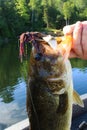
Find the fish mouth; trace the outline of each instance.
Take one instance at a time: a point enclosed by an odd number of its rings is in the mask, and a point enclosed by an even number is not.
[[[40,61],[51,62],[51,64],[55,64],[57,60],[58,59],[62,59],[63,57],[60,51],[59,52],[59,48],[58,51],[56,48],[56,50],[51,47],[48,43],[41,41],[43,42],[35,41],[36,42],[32,43],[33,49],[32,50],[34,59],[37,61]]]
[[[42,34],[38,32],[25,32],[27,33],[22,33],[24,34],[20,35],[20,49],[19,54],[20,58],[25,55],[24,48],[25,43],[30,42],[28,43],[32,43],[32,48],[33,46],[36,51],[35,58],[38,62],[39,61],[42,59],[42,55],[44,55],[44,50],[46,50],[47,55],[51,55],[52,57],[52,53],[54,57],[55,53],[56,53],[59,58],[59,54],[57,53],[59,53],[65,58],[63,59],[67,59],[69,56],[70,51],[72,46],[72,36],[56,37],[54,37],[50,35],[47,36]]]

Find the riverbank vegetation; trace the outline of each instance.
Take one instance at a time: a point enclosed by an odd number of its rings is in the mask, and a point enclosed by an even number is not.
[[[87,10],[86,6],[87,4],[87,0],[49,0],[0,0],[0,38],[7,38],[18,37],[22,32],[29,31],[36,31],[44,30],[44,28],[49,28],[60,29],[67,24],[70,24],[75,22],[78,20],[83,20],[87,19]]]

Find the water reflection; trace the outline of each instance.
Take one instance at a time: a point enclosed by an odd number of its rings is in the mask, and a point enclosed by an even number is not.
[[[12,94],[13,96],[14,87],[12,87],[16,84],[14,83],[17,82],[17,78],[18,78],[20,73],[19,68],[19,64],[15,57],[17,57],[17,53],[15,52],[14,45],[10,44],[8,45],[4,46],[6,47],[1,47],[0,50],[0,93],[1,97],[3,97],[4,102],[11,102],[13,99]],[[9,98],[9,99],[7,98],[8,96]]]
[[[19,53],[18,46],[14,44],[9,44],[4,47],[1,47],[0,50],[0,60],[1,58],[0,63],[0,97],[3,98],[3,102],[8,103],[14,100],[13,95],[14,90],[15,88],[15,84],[18,84],[18,80],[21,76],[22,77],[26,79],[27,73],[27,61],[25,61],[22,63],[20,63],[18,56],[18,51]]]
[[[73,69],[72,68],[73,72],[73,81],[75,90],[81,95],[82,94],[87,93],[87,60],[76,59],[72,59],[71,62]]]
[[[27,60],[23,60],[23,63],[20,63],[18,55],[19,51],[19,49],[17,45],[17,43],[10,43],[10,44],[0,47],[0,130],[2,130],[10,125],[11,125],[17,122],[26,118],[27,117],[26,110],[26,86],[27,72],[28,62]],[[80,94],[87,93],[87,83],[86,78],[87,80],[87,61],[84,61],[80,59],[72,59],[71,61],[73,69],[73,73],[74,87]]]
[[[86,69],[87,71],[87,60],[83,60],[79,59],[75,58],[77,59],[72,59],[70,60],[73,68],[76,68],[80,70],[85,72]]]
[[[73,72],[73,77],[74,87],[79,94],[81,95],[82,94],[87,93],[87,68],[85,69],[75,69],[74,67]]]
[[[1,126],[3,127],[7,127],[21,120],[26,118],[26,107],[25,109],[26,104],[25,106],[26,93],[25,89],[26,85],[24,81],[20,82],[19,84],[15,85],[16,88],[13,93],[14,101],[13,101],[9,103],[2,102],[2,98],[1,97],[0,108],[0,122]],[[2,124],[3,124],[5,125],[2,126]]]
[[[26,80],[25,80],[27,76],[27,61],[24,60],[23,64],[22,62],[21,64],[18,55],[19,57],[18,51],[19,53],[18,47],[16,43],[10,43],[10,44],[0,47],[0,130],[2,130],[6,127],[26,118],[27,117],[26,110]]]

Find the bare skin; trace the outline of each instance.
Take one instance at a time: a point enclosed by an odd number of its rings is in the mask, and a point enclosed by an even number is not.
[[[79,21],[74,24],[66,26],[63,28],[64,35],[72,35],[73,37],[73,43],[72,48],[70,54],[71,55],[68,57],[72,58],[76,58],[74,57],[80,58],[86,60],[87,60],[87,21],[83,21],[81,22]]]

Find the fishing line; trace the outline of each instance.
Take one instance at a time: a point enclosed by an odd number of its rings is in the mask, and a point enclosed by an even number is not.
[[[33,108],[33,110],[35,114],[37,122],[38,130],[40,130],[40,126],[38,117],[37,112],[35,108],[35,107],[32,96],[30,86],[29,88],[31,101]]]

